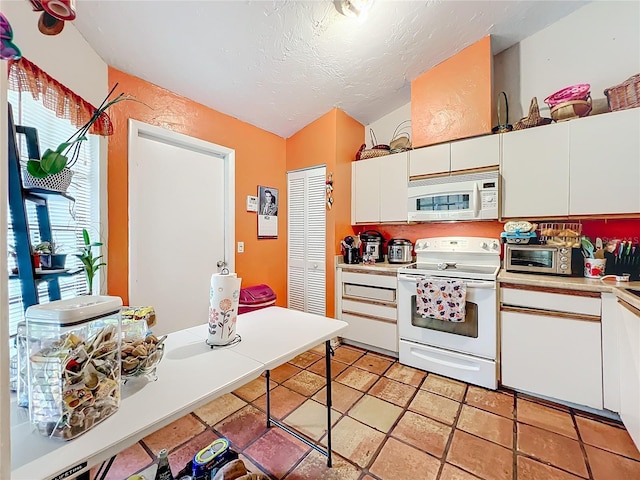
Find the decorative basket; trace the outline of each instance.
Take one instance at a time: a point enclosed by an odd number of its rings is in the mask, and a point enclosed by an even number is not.
[[[74,173],[70,168],[64,168],[61,172],[42,178],[33,177],[25,168],[23,171],[23,184],[25,188],[37,188],[60,192],[66,192],[71,183],[71,180]]]
[[[546,103],[552,108],[559,104],[575,100],[586,100],[590,95],[590,84],[584,83],[586,84],[578,84],[567,87],[556,92],[547,97],[544,101]]]
[[[362,144],[359,150],[356,154],[356,160],[362,160],[382,156],[389,155],[391,150],[382,149],[378,148],[366,149],[366,144]]]
[[[550,110],[550,114],[553,120],[560,122],[586,116],[592,111],[592,103],[590,95],[586,100],[575,100],[559,103]]]
[[[552,118],[547,118],[541,117],[536,97],[533,97],[530,104],[529,112],[527,116],[519,120],[513,127],[514,130],[520,130],[524,129],[548,124],[553,122]]]
[[[607,98],[609,111],[614,111],[638,107],[640,106],[640,74],[636,74],[620,84],[606,89],[605,88],[604,93]]]

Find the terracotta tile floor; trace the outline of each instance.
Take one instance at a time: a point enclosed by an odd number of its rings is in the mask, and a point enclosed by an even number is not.
[[[265,428],[265,382],[263,377],[202,407],[156,432],[117,456],[107,479],[123,479],[148,467],[160,449],[168,447],[173,471],[177,473],[196,452],[218,437],[227,436],[251,471],[260,471],[272,479],[385,480],[640,480],[640,455],[625,429],[618,423],[509,391],[494,392],[404,366],[391,358],[349,346],[340,346],[333,360],[333,383],[332,436],[334,468],[326,468],[326,459],[277,427]],[[272,371],[272,415],[312,439],[326,443],[326,389],[324,382],[323,348],[316,347]]]

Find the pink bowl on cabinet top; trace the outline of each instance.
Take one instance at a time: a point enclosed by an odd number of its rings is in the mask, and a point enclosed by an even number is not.
[[[547,103],[551,108],[561,103],[574,100],[586,100],[590,92],[590,84],[584,83],[586,84],[578,84],[567,87],[547,97],[543,102]]]

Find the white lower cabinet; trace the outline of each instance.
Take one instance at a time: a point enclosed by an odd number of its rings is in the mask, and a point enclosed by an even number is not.
[[[338,268],[336,286],[337,293],[336,312],[336,317],[348,323],[349,327],[342,335],[343,339],[386,351],[387,352],[398,353],[397,309],[396,302],[397,281],[395,273],[379,272],[364,273],[348,271]]]
[[[504,294],[517,289],[503,289],[501,311],[501,383],[505,386],[545,397],[599,409],[603,409],[603,402],[600,306],[599,296],[561,294],[532,291],[528,297],[534,300],[531,304],[510,305],[504,301],[515,295]],[[548,310],[548,306],[562,304],[588,305],[585,312],[576,313]],[[523,299],[527,290],[520,290]]]
[[[640,311],[624,301],[620,301],[621,309],[620,321],[618,331],[618,347],[620,394],[620,407],[619,414],[626,428],[636,445],[640,449]]]

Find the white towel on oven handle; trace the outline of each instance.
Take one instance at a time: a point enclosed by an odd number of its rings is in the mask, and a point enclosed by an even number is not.
[[[418,314],[424,318],[431,318],[453,322],[464,322],[466,314],[466,291],[467,287],[466,282],[460,280],[430,279],[421,276],[416,283],[416,310]]]

